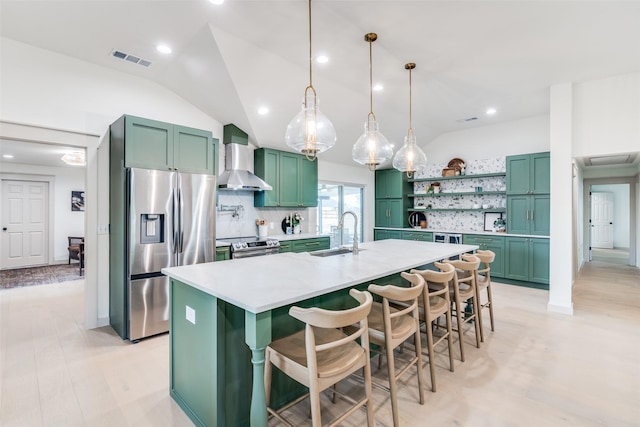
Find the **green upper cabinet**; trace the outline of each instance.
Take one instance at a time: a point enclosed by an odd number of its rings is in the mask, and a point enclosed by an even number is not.
[[[520,234],[548,236],[550,232],[550,199],[549,195],[511,195],[507,197],[507,231],[511,234]]]
[[[176,170],[184,172],[217,175],[217,154],[218,140],[213,138],[210,131],[195,129],[132,116],[123,116],[112,125],[112,131],[116,128],[124,128],[124,166],[161,170]],[[121,132],[116,129],[116,134]]]
[[[254,193],[254,206],[279,206],[279,196],[280,192],[279,181],[279,171],[280,151],[269,149],[258,149],[254,151],[254,173],[272,186],[272,190],[259,191]]]
[[[202,130],[179,126],[174,126],[174,146],[173,151],[174,155],[173,168],[182,172],[217,175],[217,160],[218,140],[212,138],[211,132]]]
[[[261,148],[254,151],[254,173],[272,186],[273,190],[254,192],[254,206],[261,207],[317,207],[317,191],[318,177],[317,162],[310,162],[303,155],[277,150],[265,148]]]
[[[407,182],[406,174],[395,169],[386,169],[382,170],[377,170],[375,174],[375,198],[401,198],[411,192],[411,184]]]
[[[507,177],[507,194],[548,194],[550,191],[550,156],[548,152],[539,153],[511,156],[507,157],[506,161]]]
[[[406,174],[394,169],[386,169],[375,171],[375,190],[376,200],[375,223],[375,227],[388,227],[401,228],[406,226],[405,222],[409,205],[409,199],[405,196],[410,192],[412,184],[407,182]]]

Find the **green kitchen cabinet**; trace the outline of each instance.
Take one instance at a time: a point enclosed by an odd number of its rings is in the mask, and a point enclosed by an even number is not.
[[[505,267],[505,277],[510,279],[543,284],[549,285],[549,239],[517,237],[505,237],[506,262]]]
[[[489,250],[495,253],[495,259],[490,265],[492,277],[500,278],[505,277],[505,238],[501,236],[481,235],[463,234],[463,244],[478,245],[480,250]]]
[[[402,239],[402,231],[398,230],[387,230],[375,229],[374,232],[374,240],[398,239]]]
[[[230,246],[219,246],[217,247],[216,248],[216,261],[230,260]]]
[[[410,191],[412,185],[407,181],[406,174],[394,169],[387,169],[385,170],[376,170],[375,175],[375,227],[385,227],[402,228],[407,225],[405,222],[408,214],[409,204],[409,199],[407,195]]]
[[[281,253],[292,252],[292,241],[280,241],[279,252]]]
[[[402,228],[406,225],[405,220],[408,208],[405,202],[406,199],[376,199],[375,220],[375,227],[383,227]]]
[[[433,233],[429,232],[413,231],[402,231],[401,236],[401,240],[411,240],[418,241],[433,242]]]
[[[309,252],[319,250],[330,249],[330,238],[326,236],[314,238],[302,239],[280,240],[280,253],[291,252]]]
[[[261,148],[254,151],[254,173],[268,183],[273,189],[254,193],[254,206],[259,207],[317,207],[317,187],[318,179],[317,162],[311,162],[302,155],[273,149]]]
[[[548,195],[511,195],[507,196],[507,231],[511,234],[520,234],[548,236],[550,232],[550,196]]]
[[[507,194],[548,194],[550,191],[550,155],[548,151],[541,153],[537,153],[513,156],[508,156],[506,159],[507,179],[506,177],[507,190]]]
[[[218,140],[213,138],[211,132],[138,117],[125,115],[111,125],[111,131],[118,138],[123,138],[122,146],[123,150],[124,166],[160,170],[175,170],[190,173],[217,175],[217,165]]]
[[[320,237],[322,238],[317,238],[294,240],[292,242],[292,252],[309,252],[328,249],[330,248],[330,237]]]
[[[406,174],[395,169],[385,169],[375,171],[375,199],[386,198],[403,198],[406,194],[411,192],[411,185],[407,179]]]

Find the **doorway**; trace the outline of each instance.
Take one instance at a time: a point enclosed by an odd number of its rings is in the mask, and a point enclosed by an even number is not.
[[[0,269],[11,269],[47,265],[49,260],[48,251],[48,232],[49,214],[48,209],[49,189],[48,182],[38,181],[24,181],[3,179],[0,188],[0,224],[2,228],[2,237],[0,247]]]
[[[593,178],[584,180],[585,202],[585,261],[607,262],[619,265],[625,265],[636,266],[636,257],[637,245],[636,238],[637,218],[635,194],[636,190],[633,178]]]

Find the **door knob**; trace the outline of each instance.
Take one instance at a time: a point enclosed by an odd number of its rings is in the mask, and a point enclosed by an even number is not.
[[[3,227],[2,230],[3,231],[7,231],[7,227]]]

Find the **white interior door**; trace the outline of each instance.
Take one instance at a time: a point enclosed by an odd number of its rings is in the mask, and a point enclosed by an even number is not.
[[[47,228],[48,208],[48,182],[2,180],[1,196],[2,206],[0,213],[0,221],[2,228],[0,235],[2,241],[0,245],[1,252],[0,261],[0,267],[4,269],[26,267],[47,264],[48,232]]]
[[[591,192],[591,247],[600,248],[613,248],[613,212],[614,204],[613,193],[603,192]]]

